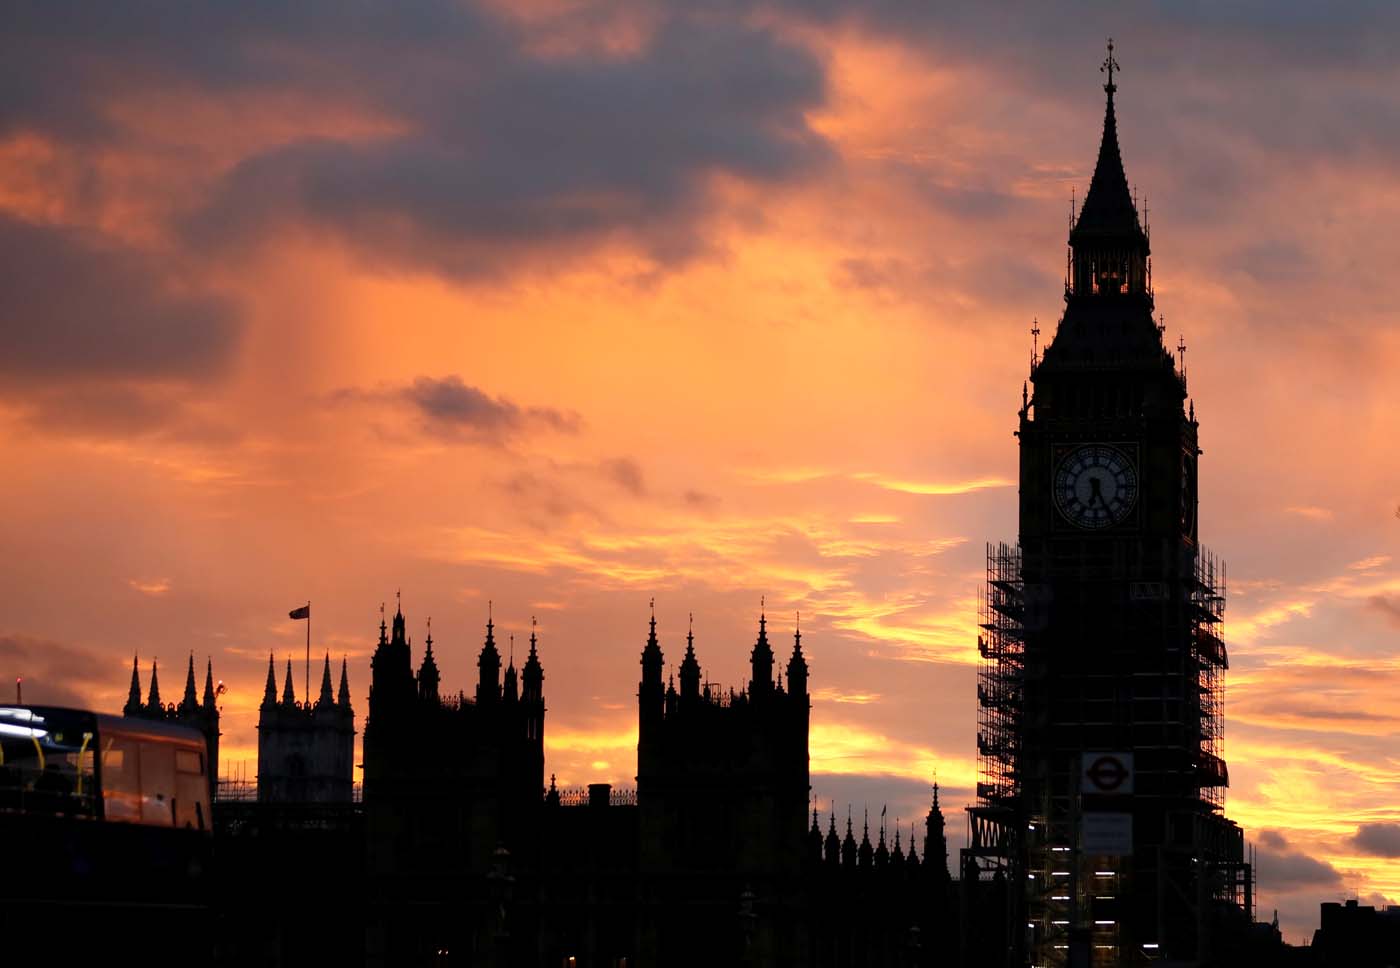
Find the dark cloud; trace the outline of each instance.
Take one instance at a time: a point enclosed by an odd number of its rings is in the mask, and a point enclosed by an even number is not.
[[[576,433],[583,424],[578,414],[552,408],[522,406],[504,397],[493,397],[476,387],[465,383],[459,375],[448,375],[440,378],[420,376],[407,385],[370,389],[348,388],[331,395],[332,402],[357,401],[388,402],[410,408],[419,418],[424,432],[444,440],[499,444],[534,428],[563,433]]]
[[[1378,595],[1368,599],[1367,604],[1368,608],[1377,613],[1391,624],[1400,627],[1400,603],[1387,597]],[[1400,510],[1396,513],[1400,516]]]
[[[604,477],[634,497],[643,497],[647,490],[642,468],[635,459],[625,457],[605,460],[599,466]]]
[[[1313,260],[1296,241],[1284,239],[1271,239],[1246,245],[1235,252],[1232,261],[1238,269],[1261,284],[1273,285],[1302,282],[1307,284],[1315,275],[1317,267]]]
[[[711,212],[713,178],[720,175],[763,183],[780,183],[822,164],[831,152],[805,119],[825,98],[825,75],[814,55],[766,30],[712,20],[670,19],[634,53],[533,56],[524,38],[480,15],[443,23],[444,34],[368,49],[343,89],[402,126],[402,133],[370,141],[303,139],[245,159],[224,178],[208,204],[184,222],[187,237],[199,248],[217,251],[231,239],[256,241],[283,227],[326,233],[348,244],[371,263],[424,265],[458,276],[488,275],[525,252],[558,254],[570,247],[621,236],[638,243],[661,265],[684,261],[707,247],[702,228]],[[289,56],[313,64],[336,44],[317,34]]]
[[[717,507],[720,499],[716,495],[694,489],[686,489],[682,495],[682,501],[690,508],[703,511],[707,511]]]
[[[104,4],[81,4],[60,16],[44,4],[22,3],[8,10],[0,51],[0,132],[36,131],[82,149],[128,146],[147,136],[111,108],[159,96],[326,105],[342,117],[374,118],[385,126],[381,137],[327,137],[308,123],[303,135],[254,152],[219,177],[210,197],[176,219],[191,250],[214,257],[288,229],[333,237],[372,264],[394,269],[410,265],[467,277],[494,273],[526,253],[560,255],[572,247],[620,237],[637,243],[663,266],[708,250],[703,226],[712,215],[716,177],[776,185],[831,159],[830,145],[806,120],[826,99],[826,73],[816,54],[745,17],[723,17],[673,4],[635,19],[653,29],[625,52],[598,40],[608,22],[629,12],[587,9],[533,26],[503,15],[483,0],[347,6],[327,0],[288,4],[259,1],[235,5],[196,0],[118,11]]]
[[[1390,858],[1400,858],[1400,823],[1373,822],[1360,824],[1351,842],[1359,850],[1368,855]]]
[[[1330,863],[1318,860],[1292,848],[1284,836],[1277,831],[1264,830],[1257,837],[1258,848],[1256,870],[1261,885],[1271,891],[1286,892],[1307,887],[1311,888],[1342,884],[1342,875]]]
[[[579,416],[550,408],[536,407],[521,407],[502,397],[492,398],[477,388],[464,383],[459,376],[451,375],[439,379],[420,377],[398,393],[420,411],[433,429],[449,436],[464,432],[478,433],[491,436],[518,429],[529,422],[563,432],[576,432],[580,424]]]
[[[597,517],[597,510],[579,496],[577,489],[565,486],[553,477],[527,471],[523,471],[512,475],[501,484],[502,489],[514,499],[515,509],[522,514],[526,521],[538,530],[549,530],[557,527],[560,521],[579,515]]]
[[[218,299],[176,291],[153,258],[104,246],[94,239],[73,230],[34,226],[0,214],[0,384],[47,384],[72,378],[133,379],[188,382],[215,375],[226,367],[237,347],[239,324],[228,305]]]
[[[47,639],[17,634],[0,635],[0,674],[6,683],[13,683],[18,676],[24,678],[24,700],[29,703],[85,708],[92,705],[89,692],[112,688],[113,669],[109,662],[83,649]]]

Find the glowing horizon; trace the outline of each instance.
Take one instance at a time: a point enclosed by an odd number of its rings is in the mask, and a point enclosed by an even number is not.
[[[984,541],[1016,538],[1016,414],[1038,318],[1043,348],[1060,313],[1068,199],[1086,188],[1102,125],[1101,40],[1053,9],[944,18],[935,10],[758,3],[694,11],[640,0],[618,4],[466,2],[408,7],[371,24],[314,1],[298,17],[188,4],[158,33],[114,11],[85,34],[33,15],[0,42],[27,90],[0,114],[0,233],[10,285],[0,288],[0,436],[8,456],[0,539],[10,603],[0,630],[0,673],[25,676],[25,699],[121,709],[134,653],[182,671],[190,650],[225,682],[224,765],[251,761],[268,652],[301,662],[304,630],[286,610],[314,602],[312,658],[346,656],[360,731],[381,603],[400,587],[415,640],[430,614],[444,692],[469,691],[490,599],[500,645],[538,625],[545,674],[547,774],[626,785],[635,771],[635,692],[649,600],[654,595],[667,664],[679,662],[690,612],[702,665],[717,683],[741,684],[763,595],[776,643],[800,614],[813,691],[812,794],[820,805],[888,801],[891,815],[916,816],[936,767],[952,837],[975,775],[976,600]],[[1394,14],[1344,6],[1328,12],[1119,11],[1117,120],[1127,170],[1151,204],[1156,298],[1172,346],[1180,335],[1201,434],[1201,539],[1230,562],[1225,750],[1233,782],[1225,808],[1260,848],[1260,910],[1279,906],[1289,941],[1309,936],[1322,899],[1400,904],[1400,649],[1400,417],[1394,405],[1400,350],[1390,279],[1400,57],[1369,42]]]

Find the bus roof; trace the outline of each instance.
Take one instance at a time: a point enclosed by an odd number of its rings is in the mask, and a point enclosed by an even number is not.
[[[204,745],[205,739],[202,733],[190,727],[161,721],[99,713],[70,707],[8,704],[0,704],[0,720],[21,720],[31,721],[35,717],[79,718],[86,717],[93,719],[99,734],[121,733],[125,735],[158,739],[187,741],[192,744]]]

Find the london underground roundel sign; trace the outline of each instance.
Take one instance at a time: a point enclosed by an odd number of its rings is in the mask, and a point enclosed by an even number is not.
[[[1132,794],[1133,790],[1133,753],[1087,752],[1082,756],[1081,793],[1104,795]]]

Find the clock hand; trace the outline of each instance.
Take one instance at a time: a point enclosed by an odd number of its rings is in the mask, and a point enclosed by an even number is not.
[[[1091,501],[1096,500],[1101,504],[1105,504],[1101,489],[1101,482],[1099,478],[1092,476],[1089,480],[1091,491]],[[1091,504],[1087,506],[1092,506],[1092,502]]]

